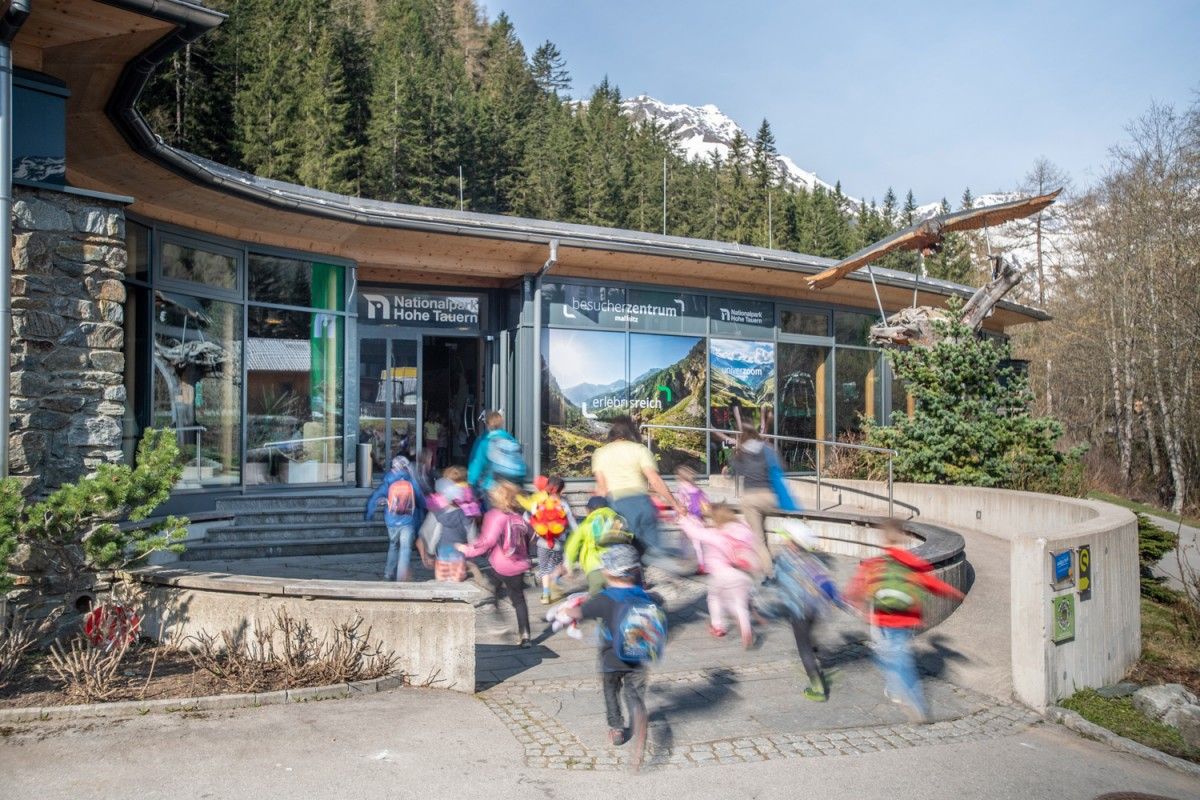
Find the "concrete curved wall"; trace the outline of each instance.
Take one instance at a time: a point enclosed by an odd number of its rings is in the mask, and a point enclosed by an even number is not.
[[[1013,691],[1020,700],[1040,709],[1083,688],[1101,686],[1119,680],[1140,657],[1140,589],[1136,518],[1130,511],[1108,503],[1027,492],[983,488],[916,484],[894,485],[895,516],[939,522],[959,531],[975,530],[1008,541],[1010,556],[1010,607]],[[836,509],[839,504],[886,516],[888,508],[886,484],[880,482],[837,480],[822,483],[821,506]],[[1083,601],[1074,588],[1057,591],[1050,586],[1050,552],[1077,548],[1083,544],[1091,547],[1092,589],[1090,598]],[[1065,594],[1075,594],[1075,639],[1054,644],[1051,600]],[[806,507],[817,508],[817,489],[813,479],[792,479],[793,490]]]

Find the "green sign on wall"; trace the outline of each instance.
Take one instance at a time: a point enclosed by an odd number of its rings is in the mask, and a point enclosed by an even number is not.
[[[1074,594],[1057,595],[1051,599],[1052,611],[1052,641],[1057,644],[1073,640],[1075,633],[1075,598]]]

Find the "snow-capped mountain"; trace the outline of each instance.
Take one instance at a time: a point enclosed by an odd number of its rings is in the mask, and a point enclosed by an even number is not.
[[[735,134],[740,130],[747,140],[753,140],[753,134],[712,104],[700,106],[666,103],[645,94],[622,100],[622,111],[635,122],[653,121],[673,134],[679,147],[688,158],[708,160],[714,152],[724,159],[728,158]],[[1031,269],[1036,262],[1037,249],[1033,220],[1020,220],[970,235],[980,255],[990,246],[993,252],[1002,252],[1016,257],[1021,266]],[[1042,262],[1052,267],[1067,266],[1075,253],[1076,233],[1069,216],[1061,205],[1056,205],[1042,214]],[[799,167],[791,157],[780,154],[777,159],[779,173],[786,183],[811,190],[819,186],[831,192],[835,187],[812,172]],[[1017,192],[997,192],[977,196],[974,201],[975,207],[1007,202],[1020,197]],[[917,206],[914,216],[918,222],[941,213],[941,200]],[[847,195],[845,202],[848,211],[858,210],[859,200]],[[904,186],[903,175],[893,176],[893,185]],[[951,207],[957,209],[959,205],[956,195],[951,197]]]
[[[753,140],[753,134],[743,128],[714,105],[693,106],[684,104],[668,104],[644,94],[622,101],[622,111],[636,122],[654,121],[673,134],[684,153],[690,159],[708,160],[715,151],[722,159],[728,158],[735,134],[740,130],[748,140]],[[789,156],[781,155],[776,158],[779,173],[785,182],[811,190],[819,186],[833,192],[834,186],[820,179],[815,173],[802,169]]]

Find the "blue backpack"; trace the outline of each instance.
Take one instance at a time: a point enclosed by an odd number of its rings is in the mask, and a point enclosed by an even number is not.
[[[614,618],[615,622],[612,631],[606,630],[605,635],[612,643],[618,659],[631,664],[644,664],[660,660],[664,654],[667,637],[667,619],[665,613],[640,587],[624,591],[619,595],[607,589],[603,592],[618,605]]]
[[[519,484],[524,480],[527,470],[520,443],[508,435],[502,433],[491,436],[488,442],[487,456],[491,473],[496,477]]]

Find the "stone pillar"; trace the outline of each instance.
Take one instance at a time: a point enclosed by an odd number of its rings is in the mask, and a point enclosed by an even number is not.
[[[126,259],[124,212],[119,203],[52,191],[14,187],[11,382],[10,474],[24,481],[27,494],[41,495],[94,470],[99,464],[121,462],[122,421],[126,402],[124,379],[124,275]]]

